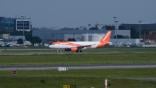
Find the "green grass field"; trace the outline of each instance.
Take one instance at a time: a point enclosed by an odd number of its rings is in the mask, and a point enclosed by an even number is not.
[[[156,88],[156,68],[150,69],[116,69],[94,70],[70,70],[65,72],[51,71],[17,71],[17,75],[12,75],[12,71],[0,71],[0,88],[63,88],[63,85],[68,84],[74,85],[78,88],[104,88],[104,79],[107,78],[109,79],[111,84],[110,88]],[[26,64],[64,64],[64,65],[68,64],[72,64],[76,65],[81,64],[156,64],[156,48],[105,48],[103,49],[87,50],[82,53],[74,54],[69,53],[65,54],[57,54],[50,50],[44,50],[43,51],[48,53],[46,53],[41,54],[42,50],[25,50],[19,49],[17,50],[11,49],[3,50],[5,49],[0,50],[0,65],[5,65]],[[33,53],[30,55],[25,55],[23,54],[28,54],[26,53]],[[18,55],[21,54],[23,55]]]
[[[43,55],[8,55],[10,56],[4,55],[0,55],[0,63],[1,65],[16,64],[76,64],[74,65],[79,64],[156,64],[156,52],[152,53],[126,53],[110,54],[61,54]]]
[[[75,85],[76,87],[77,88],[92,88],[90,87],[99,88],[103,88],[104,86],[104,80],[105,78],[109,79],[111,85],[110,88],[154,88],[156,87],[156,69],[116,69],[112,70],[106,69],[108,70],[75,70],[63,72],[53,71],[17,71],[17,74],[12,76],[11,71],[1,71],[0,74],[0,88],[63,88],[63,85],[68,84]],[[155,78],[154,80],[150,79],[152,78]]]

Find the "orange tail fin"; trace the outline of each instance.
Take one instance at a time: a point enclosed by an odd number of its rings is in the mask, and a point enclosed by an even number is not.
[[[108,31],[105,35],[99,42],[98,46],[96,47],[100,48],[110,43],[110,40],[112,31]]]

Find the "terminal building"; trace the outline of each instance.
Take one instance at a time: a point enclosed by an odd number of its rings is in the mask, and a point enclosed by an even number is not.
[[[1,39],[10,40],[16,40],[20,38],[24,39],[24,40],[28,37],[32,35],[32,25],[30,20],[31,19],[23,16],[15,18],[5,17],[0,17],[0,37]]]

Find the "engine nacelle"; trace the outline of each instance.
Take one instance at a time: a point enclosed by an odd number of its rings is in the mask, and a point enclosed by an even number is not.
[[[69,52],[67,51],[76,52],[82,52],[82,50],[75,47],[73,48],[66,48],[65,51],[66,51]]]
[[[74,48],[76,47],[72,48],[71,47],[71,52],[78,52],[78,48]]]

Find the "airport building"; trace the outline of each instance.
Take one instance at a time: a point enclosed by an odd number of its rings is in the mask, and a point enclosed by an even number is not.
[[[9,40],[10,39],[16,40],[16,38],[21,38],[25,40],[26,38],[27,37],[31,35],[32,35],[32,25],[30,20],[31,19],[23,16],[20,17],[14,18],[4,17],[0,17],[0,38],[3,39]]]
[[[70,30],[62,30],[64,29],[60,30],[62,29],[58,30],[42,29],[34,29],[33,32],[33,36],[37,36],[41,38],[42,40],[47,41],[52,41],[61,40],[65,40],[65,41],[69,40],[73,41],[71,40],[80,41],[96,41],[98,40],[105,34],[106,30],[78,30],[74,29]]]
[[[0,17],[0,34],[2,34],[13,33],[16,28],[16,19],[14,18],[10,18]]]
[[[144,41],[149,41],[156,42],[156,24],[122,24],[119,26],[119,30],[129,30],[130,32],[131,38],[134,39],[138,38],[143,40]]]
[[[101,39],[105,34],[108,30],[107,28],[100,29],[94,30],[96,29],[92,30],[88,29],[83,29],[65,28],[56,30],[52,29],[45,29],[43,28],[39,29],[35,29],[34,27],[33,32],[33,36],[37,36],[41,38],[42,40],[46,42],[47,41],[63,40],[66,41],[70,40],[73,41],[71,40],[80,41],[97,41]],[[118,35],[122,36],[124,38],[129,38],[130,36],[130,31],[128,30],[118,30]],[[112,29],[111,28],[112,32],[112,38],[116,37],[115,36],[115,31]]]

